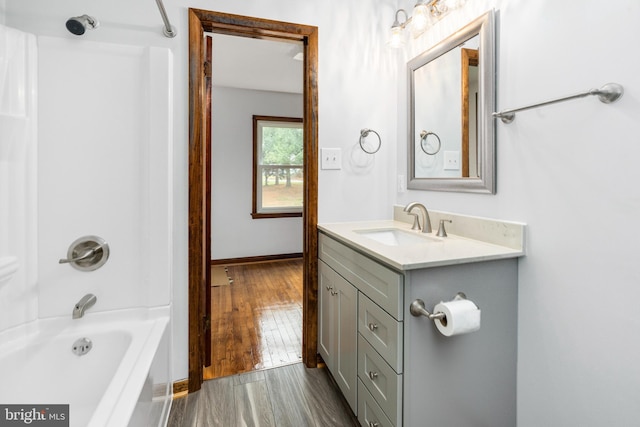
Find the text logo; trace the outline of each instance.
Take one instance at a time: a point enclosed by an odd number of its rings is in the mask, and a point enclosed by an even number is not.
[[[32,426],[39,427],[69,427],[69,404],[44,405],[31,405],[27,404],[21,405],[14,404],[10,405],[4,405],[0,404],[0,427]]]

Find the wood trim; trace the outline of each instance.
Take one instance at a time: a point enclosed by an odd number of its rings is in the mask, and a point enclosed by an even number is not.
[[[261,121],[286,122],[295,123],[303,123],[303,119],[294,117],[281,117],[275,116],[253,115],[252,120],[253,157],[252,160],[252,210],[251,215],[253,219],[277,218],[294,217],[301,217],[303,212],[280,212],[270,213],[258,212],[258,193],[260,186],[258,183],[258,143],[258,122]],[[259,180],[262,181],[262,175]]]
[[[281,213],[252,213],[251,215],[253,219],[261,219],[278,218],[301,217],[302,217],[302,212],[283,212]]]
[[[461,53],[461,106],[462,110],[461,114],[462,120],[462,142],[461,159],[462,177],[469,177],[469,120],[470,116],[469,105],[469,66],[478,66],[478,50],[462,48]]]
[[[201,294],[205,286],[205,260],[207,236],[205,236],[206,227],[205,220],[205,201],[206,197],[205,174],[205,164],[206,154],[204,148],[204,137],[203,133],[205,112],[203,95],[204,88],[203,30],[200,20],[196,14],[190,11],[189,16],[189,158],[189,248],[188,252],[189,280],[189,310],[188,317],[189,321],[188,358],[189,363],[188,378],[188,387],[190,392],[199,390],[202,382],[204,362],[201,353],[205,339],[202,319],[203,311],[202,302],[205,297]]]
[[[304,164],[303,254],[304,258],[303,279],[303,340],[302,359],[307,367],[316,367],[317,342],[317,211],[318,171],[317,163],[318,151],[318,34],[317,27],[228,14],[190,8],[189,13],[189,315],[189,367],[188,390],[193,393],[201,388],[203,373],[202,349],[205,336],[202,318],[204,308],[202,303],[205,275],[205,269],[209,268],[210,261],[204,256],[211,237],[205,235],[206,197],[207,186],[211,184],[206,182],[206,151],[211,149],[205,145],[203,130],[205,119],[203,40],[204,31],[260,38],[273,38],[302,41],[304,52],[304,92],[303,96],[304,144],[305,149]]]
[[[175,396],[177,395],[188,392],[188,388],[189,380],[187,379],[182,379],[184,380],[177,381],[173,383],[172,388],[172,393],[174,396],[174,398],[178,397],[182,397],[180,396]]]
[[[291,253],[289,254],[283,254],[273,255],[259,256],[236,258],[232,258],[213,260],[209,261],[211,266],[223,265],[256,263],[284,260],[299,258],[303,258],[303,253]]]
[[[318,179],[318,94],[318,31],[316,27],[306,27],[300,26],[299,29],[305,31],[306,37],[304,41],[304,133],[305,137],[304,174],[305,178],[303,228],[304,237],[303,248],[304,256],[303,281],[303,341],[302,358],[305,365],[310,368],[317,367],[317,315],[318,255],[317,235]]]
[[[211,107],[212,85],[212,37],[208,36],[205,40],[204,64],[205,94],[206,101],[205,104],[205,147],[212,147],[211,146],[211,132],[212,120]],[[204,354],[204,361],[203,365],[206,367],[211,365],[211,358],[212,352],[211,345],[211,339],[207,338],[211,336],[211,288],[209,285],[211,282],[211,268],[205,268],[204,316],[204,346],[203,350]],[[211,148],[206,148],[205,151],[205,223],[205,261],[211,259],[211,246],[210,242],[211,228]]]

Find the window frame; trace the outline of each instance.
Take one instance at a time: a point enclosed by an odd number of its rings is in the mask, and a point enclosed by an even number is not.
[[[303,119],[294,117],[265,116],[261,115],[253,115],[253,161],[252,168],[253,174],[252,211],[251,215],[253,219],[272,218],[301,217],[304,207],[304,196],[303,199],[303,206],[299,207],[269,208],[265,210],[262,206],[261,199],[262,177],[261,168],[263,165],[259,163],[262,141],[260,137],[261,133],[259,129],[260,122],[287,123],[299,123],[304,133]],[[304,158],[299,168],[302,169],[304,176]],[[304,145],[304,137],[302,141]]]

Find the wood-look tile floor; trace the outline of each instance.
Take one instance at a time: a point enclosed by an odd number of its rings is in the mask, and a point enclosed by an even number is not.
[[[303,259],[292,259],[259,263],[231,265],[227,266],[228,275],[233,281],[232,285],[211,287],[211,297],[212,311],[211,331],[212,365],[204,369],[205,380],[295,363],[301,361],[302,344],[302,289]]]
[[[231,427],[241,426],[282,427],[318,427],[359,426],[346,402],[324,368],[308,369],[301,362],[291,365],[205,381],[201,390],[173,401],[168,423],[168,427]]]

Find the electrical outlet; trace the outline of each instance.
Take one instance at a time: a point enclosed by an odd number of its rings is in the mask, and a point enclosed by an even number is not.
[[[341,169],[341,148],[321,148],[321,169],[326,170],[337,170]]]
[[[460,170],[460,151],[444,151],[444,170]]]
[[[398,189],[397,189],[399,193],[403,193],[406,192],[406,179],[405,175],[400,174],[399,176],[398,174],[398,180],[397,185],[398,183]]]

